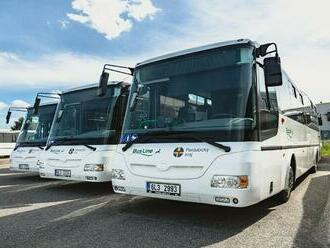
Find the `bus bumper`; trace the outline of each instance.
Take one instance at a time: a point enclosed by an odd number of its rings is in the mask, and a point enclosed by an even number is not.
[[[84,171],[82,167],[74,167],[76,168],[66,167],[62,168],[60,167],[56,168],[44,166],[40,168],[39,173],[40,177],[45,178],[59,179],[66,180],[80,181],[93,182],[104,182],[111,181],[111,175],[109,172],[105,171],[100,172],[92,171]],[[55,170],[59,170],[70,171],[70,173],[65,176],[59,176],[57,173],[57,176]]]
[[[192,180],[156,180],[153,178],[143,178],[130,175],[130,180],[134,181],[134,185],[128,183],[124,181],[116,179],[112,179],[113,189],[116,193],[118,193],[165,199],[170,200],[182,201],[200,203],[223,206],[236,207],[246,207],[254,204],[262,200],[259,190],[256,188],[238,189],[216,188],[210,187],[210,182],[211,178],[209,178],[208,183],[205,183],[205,178],[203,178]],[[179,184],[181,189],[181,196],[167,195],[147,192],[147,182],[153,182],[169,184]]]
[[[19,160],[11,159],[10,170],[10,171],[17,172],[27,172],[38,173],[39,171],[39,167],[36,160]]]

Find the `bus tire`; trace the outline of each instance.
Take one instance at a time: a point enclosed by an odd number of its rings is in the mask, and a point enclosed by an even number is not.
[[[279,198],[279,202],[281,203],[285,203],[289,201],[291,194],[292,191],[294,186],[295,176],[294,172],[293,167],[291,164],[287,173],[289,174],[286,176],[286,180],[285,187],[286,187],[281,193],[280,191]]]

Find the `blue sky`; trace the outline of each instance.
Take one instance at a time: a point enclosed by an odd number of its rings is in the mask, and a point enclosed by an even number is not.
[[[294,0],[289,1],[281,0],[268,1],[258,0],[128,0],[58,0],[54,1],[44,0],[1,0],[0,8],[0,128],[6,128],[4,117],[9,105],[14,104],[32,103],[36,92],[67,88],[97,81],[103,63],[108,62],[132,65],[142,60],[165,53],[219,41],[241,38],[250,38],[261,42],[277,41],[284,66],[289,74],[306,93],[310,95],[315,102],[330,101],[329,79],[327,73],[330,54],[330,34],[328,30],[330,18],[327,12],[330,7],[329,0],[304,1]]]

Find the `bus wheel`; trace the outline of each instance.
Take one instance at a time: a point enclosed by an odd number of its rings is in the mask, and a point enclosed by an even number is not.
[[[288,174],[286,183],[286,187],[279,195],[279,201],[282,203],[287,203],[290,198],[292,190],[293,190],[295,178],[294,180],[294,172],[292,166],[290,166]]]

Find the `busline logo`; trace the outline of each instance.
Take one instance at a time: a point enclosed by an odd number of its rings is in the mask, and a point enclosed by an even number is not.
[[[173,152],[173,156],[178,158],[182,156],[184,154],[184,150],[183,147],[178,147],[176,148],[175,148]]]

